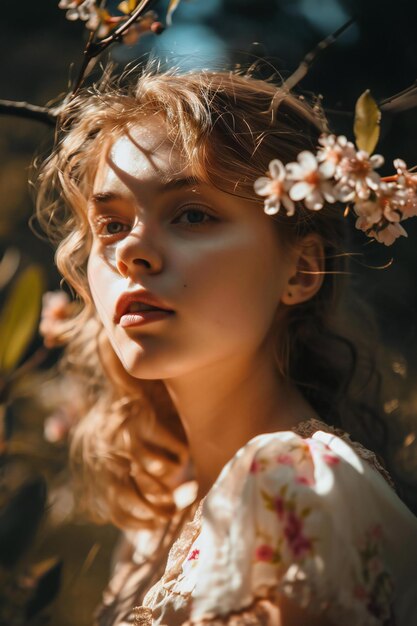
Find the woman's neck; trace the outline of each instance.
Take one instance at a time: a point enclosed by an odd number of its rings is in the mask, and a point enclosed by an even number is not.
[[[282,383],[272,358],[266,359],[264,354],[257,358],[252,355],[246,359],[238,359],[232,357],[226,361],[209,366],[202,371],[195,371],[183,378],[170,379],[163,381],[183,423],[187,436],[199,486],[199,497],[204,496],[211,487],[223,467],[245,443],[255,436],[264,433],[290,429],[308,417],[317,417],[312,409],[296,389]]]

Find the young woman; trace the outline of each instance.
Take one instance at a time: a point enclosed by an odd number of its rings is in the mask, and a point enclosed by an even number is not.
[[[356,344],[346,335],[347,297],[343,295],[347,222],[337,198],[350,199],[357,193],[368,205],[379,180],[372,160],[342,138],[320,137],[325,130],[315,111],[304,102],[269,83],[227,72],[145,74],[133,85],[86,93],[69,104],[56,150],[42,168],[38,217],[58,244],[56,263],[82,304],[76,316],[62,327],[62,337],[69,341],[66,364],[79,375],[88,410],[73,430],[73,458],[82,465],[85,485],[97,518],[113,521],[126,532],[115,561],[114,574],[97,617],[98,625],[141,624],[145,625],[220,624],[409,626],[417,621],[417,521],[395,493],[388,475],[370,451],[349,439],[346,429],[364,441],[380,422],[358,394],[361,387],[371,405],[370,374]],[[364,205],[361,224],[379,240],[399,234],[398,220],[383,226]],[[336,166],[343,168],[346,158],[350,164],[334,185]],[[312,156],[321,141],[321,153]]]

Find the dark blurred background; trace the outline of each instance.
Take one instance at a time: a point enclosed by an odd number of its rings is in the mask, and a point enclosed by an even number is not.
[[[111,58],[122,66],[151,53],[183,68],[236,66],[247,67],[256,62],[259,74],[289,76],[308,52],[321,40],[355,15],[356,21],[332,46],[322,52],[296,91],[321,95],[333,129],[352,138],[354,102],[366,88],[379,102],[412,85],[417,77],[417,3],[413,0],[399,0],[395,3],[384,0],[183,0],[173,17],[173,25],[160,36],[148,35],[133,46],[116,45],[111,50]],[[408,481],[410,493],[417,480],[415,437],[417,418],[417,395],[414,382],[417,378],[417,225],[412,220],[405,225],[410,236],[397,241],[391,248],[369,245],[360,232],[355,240],[356,250],[364,254],[354,267],[358,282],[375,309],[382,339],[393,359],[394,384],[385,391],[385,413],[398,435],[399,452],[394,458],[398,473]],[[55,0],[39,2],[20,0],[20,3],[3,2],[1,7],[0,70],[0,98],[44,105],[66,92],[80,65],[86,34],[83,22],[69,22]],[[39,262],[45,269],[48,290],[59,289],[59,277],[54,267],[52,247],[34,236],[27,224],[33,210],[33,200],[28,183],[29,169],[34,156],[46,154],[53,138],[53,131],[40,123],[0,114],[0,252],[11,245],[21,251],[23,263]],[[97,601],[106,577],[111,546],[116,538],[114,530],[70,522],[46,529],[36,549],[38,554],[59,553],[64,557],[64,588],[54,609],[53,623],[60,626],[89,624],[91,611]],[[376,150],[387,158],[383,174],[393,173],[392,160],[400,156],[411,166],[417,165],[417,96],[415,106],[383,112],[380,142]],[[392,257],[394,262],[386,269],[373,269],[369,266],[384,266]],[[167,2],[160,2],[160,17],[164,19]],[[33,422],[39,425],[40,419],[33,416]]]

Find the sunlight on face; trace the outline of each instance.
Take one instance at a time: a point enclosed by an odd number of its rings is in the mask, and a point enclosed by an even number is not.
[[[289,264],[280,246],[272,219],[263,213],[261,203],[242,199],[193,179],[191,170],[168,140],[161,119],[146,120],[146,127],[138,126],[130,135],[119,138],[101,158],[88,211],[88,218],[93,234],[93,242],[88,263],[88,279],[95,306],[114,349],[128,372],[138,379],[165,379],[180,376],[240,355],[246,358],[260,349],[271,328],[281,296],[288,280]],[[123,292],[145,289],[164,302],[175,313],[145,324],[123,327],[115,318],[115,305]]]

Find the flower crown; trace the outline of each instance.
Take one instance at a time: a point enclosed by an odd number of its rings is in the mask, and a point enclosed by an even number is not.
[[[394,164],[397,174],[383,178],[374,170],[384,164],[384,157],[378,154],[370,155],[373,145],[377,142],[379,131],[375,136],[375,130],[379,124],[379,116],[375,117],[374,125],[366,123],[362,126],[373,130],[374,135],[370,141],[361,132],[361,121],[358,114],[365,103],[365,119],[369,114],[369,109],[376,106],[371,99],[368,91],[358,101],[355,133],[357,137],[357,143],[372,146],[370,150],[359,149],[343,135],[324,134],[320,136],[317,152],[303,151],[298,154],[297,161],[284,164],[278,159],[270,161],[268,174],[257,179],[254,184],[254,191],[261,196],[265,196],[264,210],[267,215],[278,214],[282,204],[289,217],[295,214],[297,202],[302,201],[306,209],[313,211],[321,210],[325,203],[347,202],[345,216],[352,207],[356,218],[356,227],[379,242],[389,246],[400,236],[408,236],[400,222],[417,215],[417,173],[412,173],[402,159],[395,159]]]

